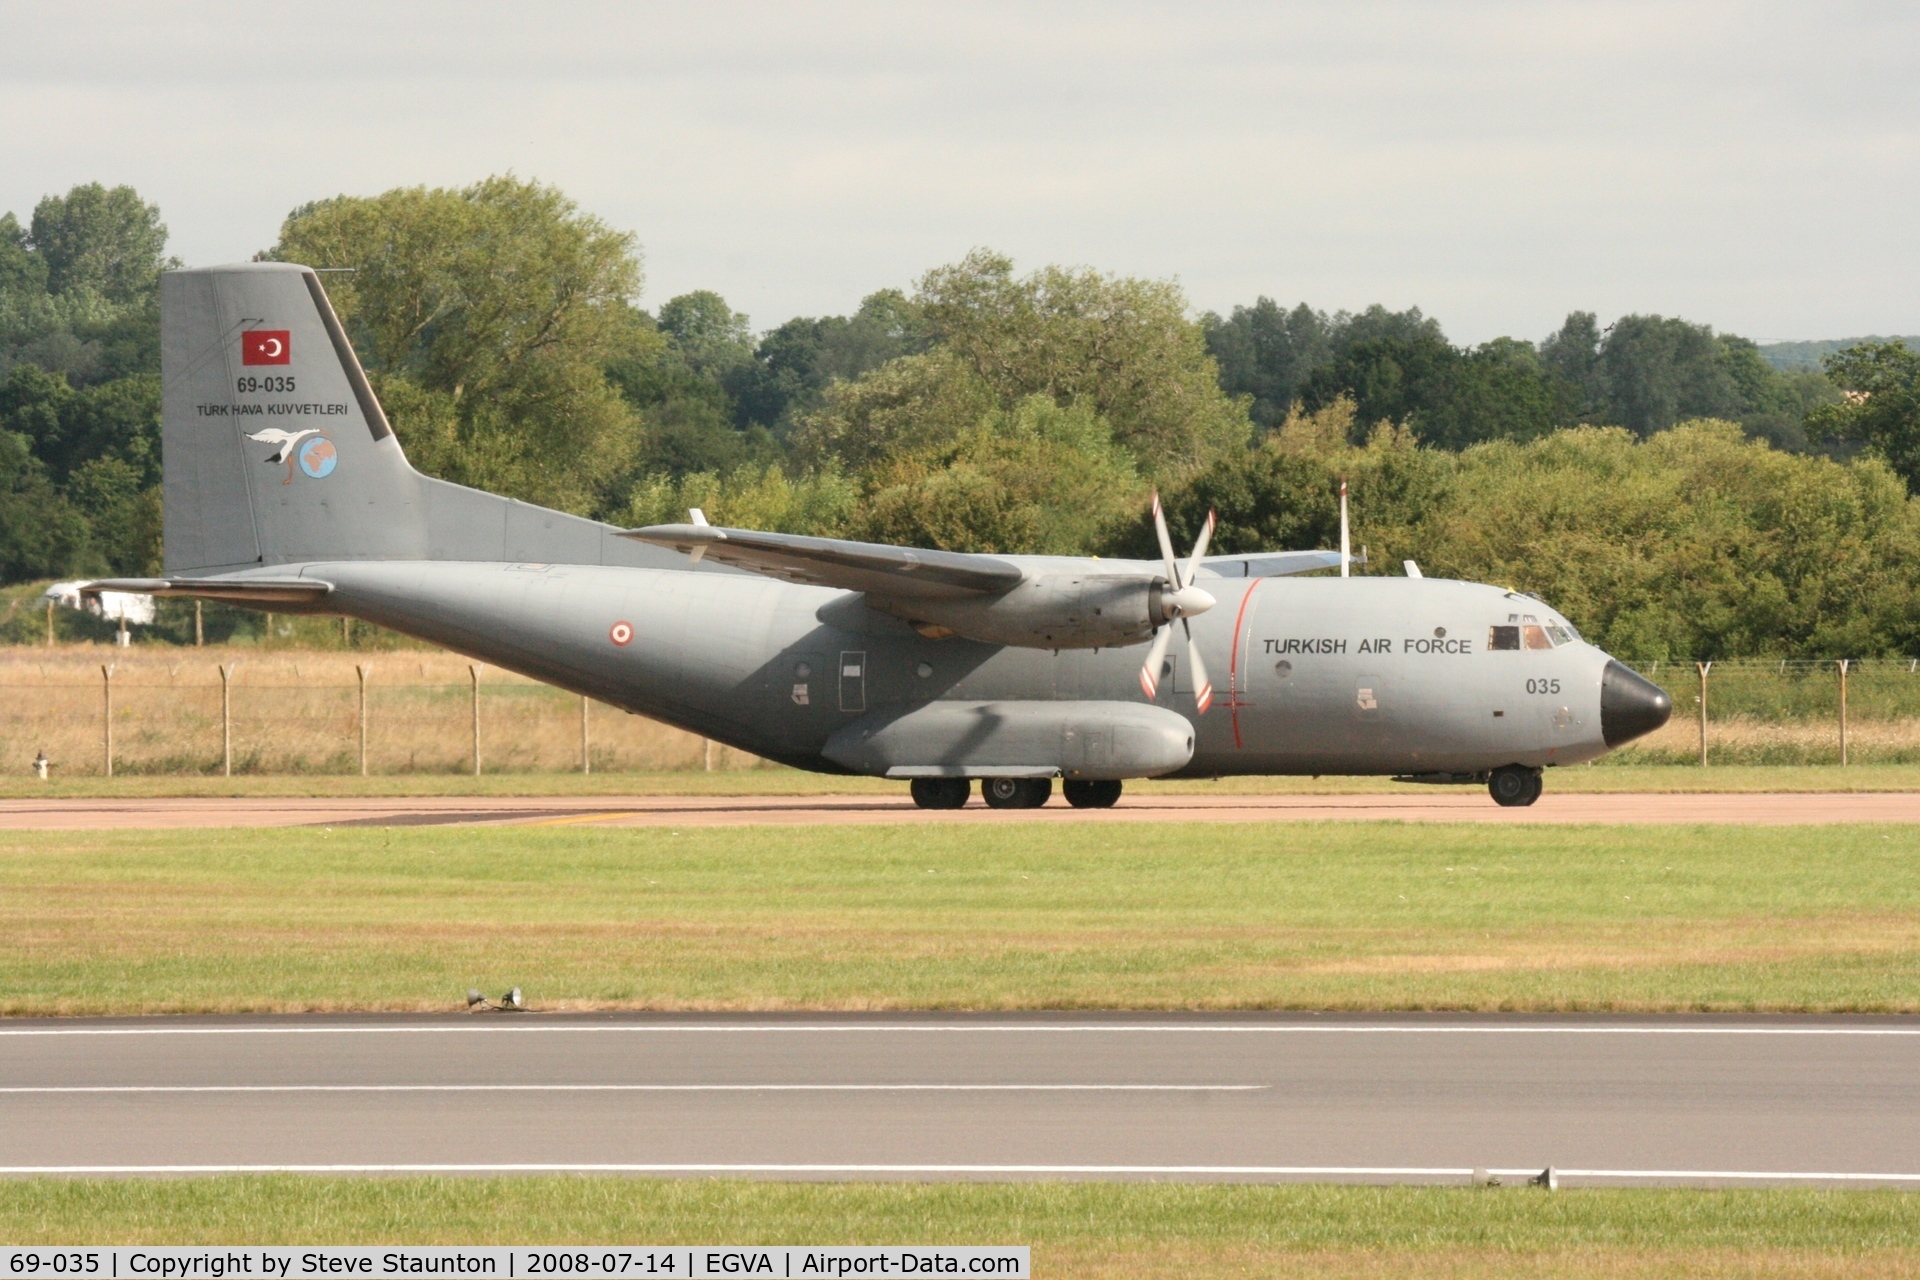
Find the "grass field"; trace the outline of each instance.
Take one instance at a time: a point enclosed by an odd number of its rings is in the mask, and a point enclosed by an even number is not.
[[[954,828],[371,829],[8,834],[0,838],[0,1012],[17,1015],[222,1010],[455,1009],[467,987],[523,987],[535,1008],[797,1009],[1234,1008],[1920,1011],[1920,827],[1515,828],[1342,823]]]
[[[190,775],[80,776],[40,782],[25,771],[0,777],[0,799],[249,796],[556,796],[906,794],[906,784],[883,779],[815,774],[771,765],[754,767],[650,772],[447,774],[405,774],[368,777],[319,774],[258,775],[230,777]],[[1790,766],[1638,766],[1609,764],[1549,771],[1545,782],[1549,793],[1629,793],[1894,792],[1920,791],[1920,765]],[[1481,793],[1484,788],[1395,783],[1386,777],[1261,777],[1127,782],[1128,794],[1398,794]]]
[[[572,1178],[461,1180],[258,1177],[152,1181],[0,1181],[0,1236],[10,1243],[381,1243],[1030,1244],[1035,1277],[1186,1276],[1910,1277],[1920,1265],[1920,1197],[1900,1193],[1788,1191],[1566,1191],[1124,1184],[808,1184]]]

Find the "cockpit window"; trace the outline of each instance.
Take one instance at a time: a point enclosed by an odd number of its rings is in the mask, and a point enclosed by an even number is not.
[[[1540,624],[1535,615],[1509,614],[1508,625],[1495,625],[1490,628],[1488,648],[1492,650],[1549,650],[1570,643],[1576,638],[1570,628],[1556,621]]]

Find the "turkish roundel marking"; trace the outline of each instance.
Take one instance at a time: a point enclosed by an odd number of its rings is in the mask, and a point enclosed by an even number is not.
[[[625,621],[618,621],[610,627],[609,637],[612,643],[617,646],[627,646],[633,638],[633,628],[631,624]]]
[[[290,364],[290,330],[252,330],[241,333],[241,346],[242,364],[248,366]]]

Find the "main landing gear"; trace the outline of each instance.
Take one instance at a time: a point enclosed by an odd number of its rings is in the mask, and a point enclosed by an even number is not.
[[[1122,782],[1118,780],[1066,780],[1062,786],[1063,794],[1071,806],[1078,808],[1108,808],[1113,806],[1122,795]]]
[[[926,809],[958,809],[966,806],[970,793],[970,781],[965,778],[934,777],[912,779],[909,792],[917,806]]]
[[[1052,779],[1044,777],[1036,778],[1017,778],[1000,777],[983,780],[982,795],[988,807],[1007,809],[1039,808],[1046,803],[1052,792]]]
[[[1035,808],[1045,805],[1052,794],[1052,780],[1048,778],[1001,778],[984,779],[981,787],[982,797],[989,807],[1006,809]],[[910,792],[916,806],[927,809],[958,809],[967,805],[972,786],[967,778],[918,778],[911,781]],[[1070,805],[1077,808],[1110,808],[1117,802],[1123,792],[1120,780],[1065,780],[1062,785],[1062,792]]]
[[[1489,776],[1488,787],[1492,800],[1504,807],[1523,807],[1532,805],[1543,792],[1542,770],[1515,765],[1509,765],[1493,770]]]

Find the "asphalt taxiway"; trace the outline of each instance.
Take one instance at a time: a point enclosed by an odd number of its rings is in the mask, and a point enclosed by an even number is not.
[[[1479,788],[1437,789],[1431,794],[1317,795],[1127,794],[1114,809],[1073,809],[1057,797],[1040,810],[987,809],[977,798],[961,811],[918,810],[902,790],[898,795],[556,797],[267,797],[0,799],[0,830],[83,830],[294,826],[398,826],[455,824],[657,826],[721,826],[781,824],[1134,822],[1141,821],[1236,822],[1366,820],[1431,822],[1769,825],[1920,822],[1920,793],[1878,793],[1546,794],[1531,808],[1500,808]]]
[[[734,1016],[524,1015],[11,1021],[0,1028],[0,1172],[132,1175],[275,1169],[372,1173],[585,1171],[792,1178],[1072,1178],[1460,1182],[1482,1168],[1511,1181],[1553,1165],[1566,1183],[1920,1185],[1920,1019],[1333,1015]]]

